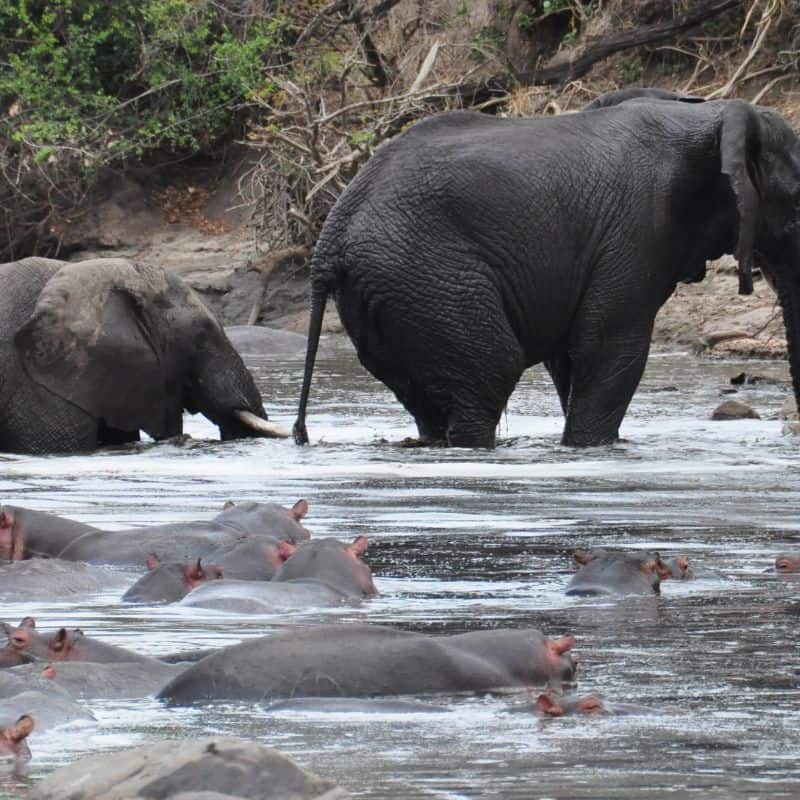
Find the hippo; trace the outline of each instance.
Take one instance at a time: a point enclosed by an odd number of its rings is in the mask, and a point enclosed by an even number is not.
[[[367,537],[359,536],[349,546],[332,538],[314,540],[297,547],[288,542],[281,543],[281,553],[288,558],[270,582],[225,580],[205,584],[193,590],[181,601],[181,605],[241,613],[269,613],[313,607],[337,605],[374,596],[377,592],[372,580],[370,568],[360,560],[368,546]]]
[[[649,594],[660,593],[660,581],[669,578],[683,578],[689,576],[689,565],[685,559],[677,558],[668,563],[663,561],[658,554],[643,552],[628,553],[599,550],[590,551],[576,550],[573,554],[574,560],[581,566],[579,570],[572,578],[566,590],[566,595],[584,595],[588,596],[605,595]]]
[[[58,726],[78,721],[92,722],[96,721],[94,715],[57,686],[53,686],[51,690],[46,691],[29,689],[0,700],[0,719],[14,719],[24,714],[30,714],[36,719],[38,731],[45,731]]]
[[[150,658],[87,636],[79,628],[70,631],[62,627],[56,633],[44,634],[37,633],[35,620],[31,617],[25,617],[17,628],[8,633],[8,643],[4,650],[45,661],[76,661],[117,662],[160,663]],[[4,651],[0,649],[0,659]]]
[[[5,671],[15,677],[32,683],[43,676],[51,686],[51,692],[58,692],[69,698],[76,698],[82,700],[131,699],[153,696],[171,680],[175,678],[185,667],[181,665],[169,665],[157,660],[146,662],[78,662],[60,661],[42,666],[42,662]]]
[[[0,600],[19,602],[45,600],[53,598],[68,599],[77,595],[84,596],[122,587],[131,577],[106,566],[99,566],[53,558],[38,558],[24,561],[15,561],[0,566]]]
[[[33,719],[30,715],[26,714],[21,716],[11,725],[0,720],[0,758],[20,760],[30,760],[31,754],[26,739],[33,729],[35,724]]]
[[[789,553],[783,553],[776,557],[775,564],[775,570],[780,573],[786,574],[800,572],[800,552],[791,552]]]
[[[195,564],[183,564],[175,562],[162,564],[155,554],[150,554],[145,562],[149,571],[132,586],[122,597],[122,602],[143,603],[151,603],[172,602],[180,599],[193,589],[209,580],[221,579],[223,575],[222,571],[216,564],[206,569],[198,558]]]
[[[279,356],[304,356],[306,349],[306,336],[300,333],[262,326],[252,325],[226,326],[225,332],[231,342],[240,355],[247,355],[268,356],[272,358]]]
[[[509,709],[513,712],[535,712],[546,717],[558,717],[573,714],[619,715],[645,713],[646,709],[634,704],[610,702],[595,694],[583,695],[572,693],[566,694],[556,690],[549,690],[537,697],[535,705],[528,704]]]
[[[0,559],[16,561],[38,556],[59,558],[72,561],[140,567],[150,553],[157,552],[163,561],[185,561],[192,557],[206,558],[219,551],[232,548],[251,537],[268,536],[275,539],[299,542],[309,538],[309,531],[300,523],[309,510],[306,500],[299,500],[290,510],[278,505],[249,502],[238,504],[226,503],[223,511],[212,520],[169,524],[117,531],[108,531],[42,512],[7,505],[0,508]]]
[[[504,687],[521,687],[573,680],[577,666],[570,653],[575,641],[569,636],[551,640],[535,629],[496,629],[444,636],[436,636],[370,624],[337,624],[293,630],[251,640],[225,648],[192,665],[164,687],[158,697],[173,705],[223,700],[273,701],[281,698],[338,696],[361,697],[449,692],[481,692]]]

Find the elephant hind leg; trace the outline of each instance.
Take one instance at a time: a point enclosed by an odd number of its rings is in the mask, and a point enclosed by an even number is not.
[[[572,356],[573,362],[572,382],[562,443],[571,446],[594,446],[612,443],[618,440],[618,430],[643,373],[649,350],[652,327],[652,321],[635,329],[620,330],[612,335],[607,334],[598,340],[601,344],[595,348],[587,348]]]

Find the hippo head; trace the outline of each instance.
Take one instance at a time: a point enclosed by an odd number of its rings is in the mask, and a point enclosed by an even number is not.
[[[29,659],[62,660],[81,659],[80,645],[84,635],[80,628],[69,631],[64,627],[51,636],[37,634],[35,620],[31,617],[26,617],[20,623],[18,627],[9,634],[9,647],[20,655]]]
[[[26,760],[30,758],[30,750],[25,740],[34,728],[34,719],[27,714],[19,717],[13,725],[6,727],[0,727],[0,758],[9,758]]]
[[[662,580],[667,578],[681,580],[687,580],[694,577],[688,561],[682,557],[676,557],[661,562],[664,567],[664,571],[661,575]]]
[[[261,503],[250,501],[237,504],[232,501],[226,501],[221,514],[217,515],[216,521],[245,533],[265,534],[281,540],[288,539],[295,543],[310,539],[310,532],[300,523],[308,513],[309,507],[307,500],[301,498],[289,509],[273,503]]]
[[[223,577],[222,571],[216,564],[204,569],[200,559],[191,564],[173,563],[161,563],[156,555],[152,553],[146,558],[146,565],[149,571],[132,586],[121,599],[125,602],[148,602],[152,603],[176,601],[188,594],[191,590],[205,582]]]
[[[574,695],[565,695],[551,690],[538,696],[536,704],[537,708],[543,715],[555,717],[562,716],[569,713],[598,714],[609,713],[601,698],[593,695],[578,696]]]
[[[364,536],[358,536],[351,544],[347,545],[332,538],[312,540],[297,547],[288,542],[281,542],[281,553],[288,559],[272,579],[278,582],[282,581],[302,579],[312,579],[324,582],[346,595],[358,597],[371,597],[378,593],[372,580],[371,569],[360,559],[368,547],[368,539]]]
[[[796,553],[787,553],[779,555],[775,561],[775,569],[777,572],[786,574],[793,573],[800,571],[800,552]]]

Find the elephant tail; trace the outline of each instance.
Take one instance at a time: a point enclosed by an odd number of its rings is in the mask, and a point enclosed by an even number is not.
[[[319,342],[326,303],[330,290],[327,280],[312,280],[311,293],[311,310],[303,382],[297,418],[293,428],[293,434],[296,444],[305,445],[309,442],[306,426],[306,412],[313,370]]]

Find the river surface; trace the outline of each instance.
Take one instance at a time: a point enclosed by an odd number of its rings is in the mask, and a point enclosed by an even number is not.
[[[306,525],[316,536],[369,537],[368,555],[381,596],[360,606],[248,618],[187,608],[122,606],[121,589],[78,600],[3,604],[0,618],[13,623],[31,613],[44,630],[64,625],[153,656],[195,647],[223,645],[283,628],[329,620],[377,622],[435,634],[502,626],[542,628],[549,636],[575,635],[579,689],[642,707],[638,714],[547,719],[508,710],[527,701],[525,692],[436,698],[441,710],[424,713],[281,711],[241,703],[173,710],[152,699],[89,703],[98,721],[33,735],[29,778],[6,778],[0,796],[24,796],[28,785],[55,767],[87,754],[168,738],[232,733],[282,749],[305,767],[337,781],[355,796],[369,798],[799,797],[800,793],[800,582],[768,572],[778,551],[800,548],[800,476],[797,438],[783,436],[777,414],[789,391],[785,363],[704,360],[682,352],[654,352],[615,446],[576,451],[559,446],[562,419],[555,391],[541,368],[528,371],[511,400],[495,451],[401,448],[397,443],[416,432],[408,416],[388,391],[361,369],[349,348],[334,344],[317,363],[308,422],[311,446],[297,449],[290,441],[217,442],[215,428],[202,418],[188,418],[189,444],[142,444],[85,457],[0,456],[0,501],[45,510],[111,529],[212,517],[228,499],[310,503]],[[697,576],[691,582],[665,581],[660,597],[598,602],[564,596],[574,547],[644,548],[688,557]],[[299,392],[301,361],[250,358],[272,419],[291,425]],[[778,379],[735,394],[758,409],[763,419],[713,423],[709,418],[733,375],[744,370]]]

